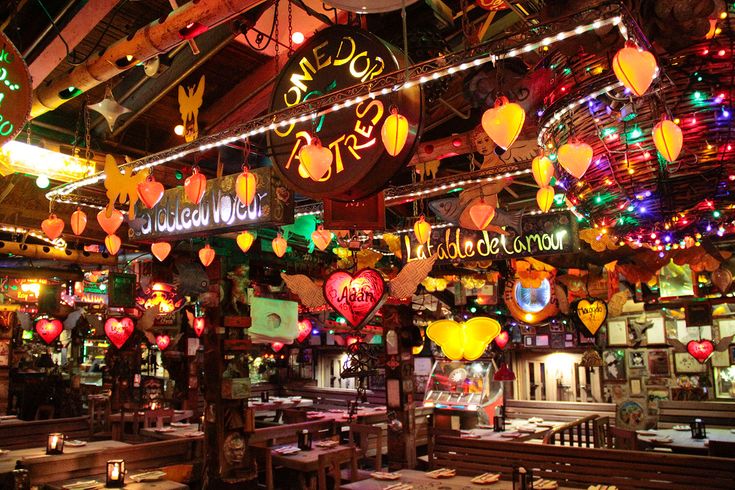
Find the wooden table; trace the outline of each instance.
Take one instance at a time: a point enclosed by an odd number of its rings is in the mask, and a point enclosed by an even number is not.
[[[731,442],[735,443],[735,434],[732,429],[718,428],[706,428],[708,438],[704,439],[692,439],[690,430],[688,430],[660,429],[655,430],[657,436],[651,436],[638,434],[638,439],[651,446],[669,448],[675,452],[684,452],[692,454],[708,454],[707,441],[712,440]],[[669,443],[654,441],[656,437],[668,437],[673,441]]]
[[[386,407],[360,407],[352,420],[356,423],[360,423],[371,424],[387,420],[387,412]],[[347,409],[331,409],[326,411],[320,411],[318,416],[307,416],[307,420],[333,420],[339,423],[346,423],[348,420],[348,414]]]
[[[11,451],[0,456],[0,475],[12,472],[15,467],[16,461],[32,459],[35,461],[44,460],[52,460],[58,455],[47,455],[45,447],[41,448],[36,448],[22,449]],[[70,446],[65,443],[64,450],[64,454],[73,454],[91,452],[98,452],[111,449],[131,446],[127,443],[111,440],[105,440],[103,441],[97,441],[89,442],[83,446]]]
[[[281,466],[292,470],[298,473],[299,484],[302,489],[317,488],[314,481],[318,467],[318,460],[320,455],[329,453],[344,449],[347,446],[341,445],[330,448],[321,448],[314,446],[311,450],[303,451],[289,455],[284,455],[271,451],[273,466]],[[275,446],[271,449],[277,449],[283,447],[296,446],[293,444],[284,446]],[[319,441],[314,441],[315,444]]]
[[[119,412],[111,414],[109,418],[111,426],[111,431],[112,439],[117,440],[121,440],[125,423],[133,423],[135,419],[135,412],[126,412],[122,414]],[[193,417],[193,410],[175,410],[171,420],[173,422],[178,422]],[[145,411],[138,411],[138,423],[143,424]]]
[[[314,404],[313,400],[304,398],[297,402],[292,400],[289,398],[285,398],[271,397],[268,402],[262,402],[258,399],[250,399],[248,403],[256,412],[275,411],[281,410],[287,408],[308,407]]]
[[[412,470],[400,470],[401,479],[392,481],[381,481],[370,478],[366,480],[341,485],[341,489],[360,490],[380,490],[393,484],[400,482],[412,484],[415,490],[432,489],[483,490],[512,490],[513,486],[511,481],[507,480],[503,480],[489,485],[483,485],[475,484],[470,481],[474,477],[464,476],[456,476],[451,478],[439,479],[434,479],[428,476],[423,472]],[[564,490],[570,488],[561,486],[558,488]]]
[[[191,438],[196,439],[204,437],[204,433],[198,430],[198,424],[190,424],[186,426],[166,426],[164,431],[154,428],[145,428],[140,430],[140,434],[151,439],[164,440],[183,438]]]
[[[188,490],[190,486],[180,483],[167,480],[159,480],[152,482],[142,482],[138,483],[130,481],[125,483],[124,489],[129,490]],[[95,480],[103,484],[100,488],[104,488],[105,476],[100,476],[92,477],[48,484],[44,487],[51,490],[64,490],[66,485],[72,484],[77,482]]]

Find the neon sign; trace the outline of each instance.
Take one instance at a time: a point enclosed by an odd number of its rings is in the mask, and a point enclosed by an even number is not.
[[[166,315],[174,312],[180,309],[185,304],[185,299],[176,289],[173,285],[159,282],[155,282],[146,288],[139,291],[136,297],[136,304],[140,309],[145,310],[156,307],[159,307],[159,315]]]
[[[304,121],[285,124],[268,134],[274,165],[290,187],[305,195],[347,201],[364,198],[380,190],[385,184],[409,159],[422,128],[422,100],[420,84],[412,88],[354,101],[348,109]],[[403,55],[394,48],[368,32],[345,26],[334,26],[318,33],[292,56],[282,71],[274,92],[270,110],[278,111],[347,87],[368,82],[378,76],[400,69]],[[384,121],[390,113],[390,105],[396,105],[409,122],[409,136],[404,148],[395,158],[389,155],[380,141],[380,132]],[[332,151],[333,162],[326,174],[318,180],[312,180],[299,160],[299,152],[303,146],[309,144],[314,136],[319,138],[323,147]]]
[[[22,56],[4,33],[0,32],[0,146],[13,139],[20,131],[27,120],[31,106],[31,77],[27,66]]]
[[[324,283],[324,296],[326,300],[334,310],[345,318],[347,322],[355,328],[360,328],[368,322],[382,305],[386,298],[386,284],[381,274],[374,269],[363,269],[353,275],[345,271],[336,271],[329,276]]]
[[[568,213],[557,213],[552,216],[548,215],[536,215],[523,218],[522,233],[516,236],[511,230],[507,236],[485,231],[477,231],[454,227],[432,230],[428,241],[423,245],[419,244],[411,233],[404,235],[402,244],[404,260],[408,262],[419,259],[426,259],[437,253],[438,257],[437,263],[449,263],[462,261],[499,260],[574,252],[578,247],[576,220]]]
[[[247,207],[238,199],[235,189],[236,174],[214,179],[208,179],[205,194],[199,204],[193,204],[186,199],[183,186],[167,190],[157,205],[152,209],[148,209],[141,205],[137,206],[136,213],[137,219],[131,223],[131,234],[134,239],[147,240],[173,236],[180,238],[208,233],[212,231],[225,228],[229,231],[235,231],[256,225],[280,225],[293,223],[293,194],[285,188],[268,167],[251,170],[257,177],[257,186],[255,200]]]

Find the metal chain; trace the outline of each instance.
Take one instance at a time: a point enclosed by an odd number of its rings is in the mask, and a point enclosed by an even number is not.
[[[27,139],[26,141],[29,146],[31,145],[31,140],[32,124],[30,120],[27,125]]]
[[[78,146],[79,132],[80,122],[82,122],[87,105],[89,101],[88,94],[85,98],[85,101],[82,108],[82,111],[76,121],[74,130],[75,128],[72,150],[72,155],[77,158],[78,154]]]
[[[280,71],[280,64],[279,53],[280,49],[279,32],[279,22],[278,13],[280,0],[276,0],[274,11],[274,30],[275,54],[275,70],[277,75]]]
[[[83,110],[84,117],[85,135],[85,152],[84,157],[87,162],[90,158],[91,146],[91,135],[90,112],[88,107],[85,103]]]
[[[293,47],[293,42],[292,29],[293,25],[292,12],[292,1],[288,0],[288,54],[289,58],[294,52]]]

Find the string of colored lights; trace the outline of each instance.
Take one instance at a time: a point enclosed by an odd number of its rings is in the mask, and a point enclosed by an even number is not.
[[[627,30],[621,14],[596,20],[519,47],[490,54],[489,43],[484,43],[464,51],[426,61],[409,68],[378,77],[369,82],[349,87],[280,111],[274,112],[219,133],[203,137],[193,142],[145,157],[121,166],[123,172],[134,172],[154,167],[179,159],[192,153],[206,151],[213,148],[226,145],[293,124],[310,120],[350,107],[367,99],[410,88],[475,67],[520,55],[608,25],[617,26],[623,36],[627,38]],[[101,182],[106,178],[104,170],[92,176],[59,186],[48,192],[45,196],[51,201],[57,200],[62,196],[69,196],[78,189]],[[77,202],[74,196],[64,201],[71,204],[87,205],[83,202]]]
[[[61,237],[51,240],[42,233],[34,230],[21,227],[1,225],[0,227],[0,231],[18,235],[29,236],[47,243],[59,249],[65,249],[67,245],[66,241]]]

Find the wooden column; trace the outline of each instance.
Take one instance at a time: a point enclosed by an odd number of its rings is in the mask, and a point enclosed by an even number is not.
[[[383,324],[385,339],[386,402],[389,416],[388,437],[388,457],[390,470],[395,470],[403,468],[416,468],[416,436],[414,390],[414,368],[411,347],[401,342],[400,329],[412,327],[412,311],[410,305],[385,305],[383,309]],[[391,418],[396,420],[390,423]]]

